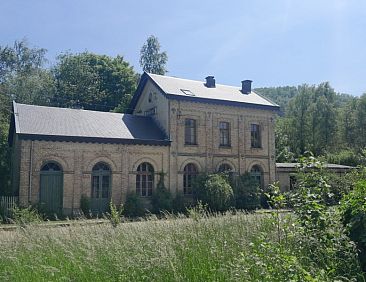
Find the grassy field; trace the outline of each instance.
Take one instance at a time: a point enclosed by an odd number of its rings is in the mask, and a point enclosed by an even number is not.
[[[114,228],[109,224],[71,226],[50,228],[31,226],[10,231],[0,231],[0,281],[290,281],[324,281],[312,279],[318,274],[327,277],[320,266],[311,273],[306,271],[308,263],[300,254],[294,240],[285,231],[281,231],[273,218],[270,214],[252,214],[239,213],[223,215],[209,216],[197,214],[192,218],[180,217],[172,217],[163,220],[151,219],[139,222],[123,223]]]

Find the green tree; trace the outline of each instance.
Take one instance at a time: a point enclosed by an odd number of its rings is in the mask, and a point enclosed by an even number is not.
[[[115,109],[117,111],[125,111],[136,88],[138,76],[134,71],[132,66],[120,56],[114,58],[104,55],[99,55],[87,52],[77,54],[63,54],[58,57],[58,62],[53,69],[53,73],[56,81],[57,91],[52,103],[65,107],[80,107],[91,110],[110,111]]]
[[[143,69],[143,71],[155,74],[163,75],[167,73],[166,65],[168,58],[166,51],[160,53],[160,44],[157,37],[151,35],[146,42],[142,47],[140,53],[140,65]]]
[[[46,62],[45,53],[46,55],[46,49],[30,47],[27,41],[24,39],[15,42],[13,46],[0,47],[0,193],[9,193],[10,189],[10,150],[7,141],[10,121],[11,105],[12,100],[22,103],[35,104],[47,104],[54,91],[54,86],[53,79],[48,70],[44,69]]]

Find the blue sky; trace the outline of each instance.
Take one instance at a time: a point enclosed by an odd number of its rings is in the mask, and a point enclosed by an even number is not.
[[[15,40],[25,38],[34,46],[46,48],[51,63],[55,61],[56,55],[64,51],[77,52],[87,51],[114,56],[120,54],[140,72],[139,59],[139,50],[150,34],[158,37],[163,50],[167,51],[169,58],[168,65],[169,75],[193,79],[202,80],[208,75],[214,75],[217,83],[240,86],[241,80],[252,79],[254,87],[295,85],[304,83],[315,84],[328,80],[336,91],[357,95],[366,92],[366,0],[309,0],[305,1],[277,0],[193,1],[143,0],[139,1],[107,0],[65,0],[61,1],[39,0],[0,0],[0,45],[12,45]]]

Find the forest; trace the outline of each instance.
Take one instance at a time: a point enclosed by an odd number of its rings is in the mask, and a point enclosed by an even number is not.
[[[114,57],[92,53],[87,51],[80,53],[65,52],[58,55],[52,64],[47,61],[47,50],[32,46],[26,39],[15,42],[12,46],[0,46],[0,194],[7,194],[10,186],[10,149],[8,145],[8,134],[12,100],[21,103],[50,106],[82,108],[90,110],[124,112],[137,86],[140,74],[134,70],[133,66],[120,55]],[[329,162],[354,166],[366,164],[366,94],[356,97],[346,94],[336,92],[327,81],[316,85],[307,85],[259,88],[255,89],[257,93],[270,99],[281,106],[281,112],[276,121],[276,158],[278,162],[294,162],[306,152],[311,152]],[[162,74],[166,73],[166,63],[168,58],[166,52],[160,52],[160,45],[156,37],[150,36],[140,51],[140,64],[144,71]]]

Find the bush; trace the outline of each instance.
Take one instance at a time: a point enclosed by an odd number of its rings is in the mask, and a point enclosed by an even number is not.
[[[249,172],[237,177],[233,185],[234,198],[235,202],[235,207],[238,209],[252,210],[260,207],[260,191],[257,183],[251,176]]]
[[[181,213],[186,212],[186,206],[184,196],[182,192],[177,192],[176,196],[175,197],[172,201],[172,206],[173,212],[177,213]]]
[[[36,209],[31,206],[30,206],[26,208],[17,207],[13,208],[12,213],[12,221],[16,224],[20,225],[21,226],[25,226],[29,224],[35,223],[39,223],[43,220],[41,216]]]
[[[90,208],[90,198],[88,197],[84,194],[82,194],[80,200],[80,208],[85,216],[87,216],[91,213]]]
[[[154,192],[151,201],[154,213],[159,213],[163,211],[171,211],[172,209],[172,197],[170,191],[165,187],[164,180],[164,172],[160,173],[160,178],[155,191]]]
[[[197,200],[202,201],[203,204],[207,204],[209,209],[213,211],[225,211],[231,206],[233,197],[233,190],[228,181],[226,177],[220,174],[210,174],[200,179],[195,185],[194,190],[195,188],[195,193]]]
[[[142,203],[140,198],[139,197],[139,196],[132,192],[127,195],[125,204],[124,205],[123,215],[124,215],[127,217],[137,217],[145,215],[145,210]]]
[[[359,257],[362,267],[363,271],[366,271],[366,199],[366,180],[358,182],[355,187],[356,188],[343,198],[341,205],[341,210],[342,218],[343,222],[348,229],[350,237],[357,245],[359,252]]]
[[[121,222],[121,218],[123,211],[123,205],[120,205],[120,206],[119,210],[111,201],[109,205],[110,211],[109,220],[111,224],[113,227],[117,227]]]

